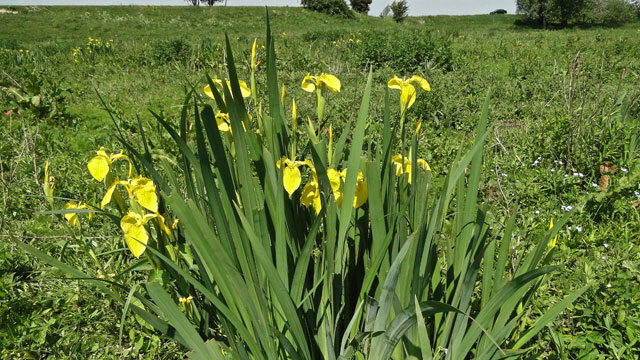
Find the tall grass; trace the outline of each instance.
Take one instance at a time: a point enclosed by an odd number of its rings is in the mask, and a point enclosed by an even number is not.
[[[159,212],[180,220],[171,238],[163,238],[158,230],[147,246],[146,256],[156,272],[142,287],[130,289],[109,280],[97,280],[16,239],[21,248],[75,277],[89,279],[105,292],[139,315],[158,330],[192,350],[192,358],[212,359],[235,358],[347,359],[356,358],[385,359],[492,359],[516,357],[526,352],[527,343],[587,289],[583,287],[555,305],[530,324],[521,323],[523,313],[545,276],[558,268],[548,264],[554,252],[553,239],[571,215],[567,213],[524,254],[513,254],[511,240],[516,217],[510,219],[500,234],[491,230],[486,221],[489,208],[478,199],[484,143],[492,128],[488,125],[488,96],[479,118],[475,140],[469,149],[462,149],[443,179],[433,182],[431,171],[418,167],[418,132],[400,132],[400,123],[390,117],[390,94],[385,95],[383,143],[370,153],[364,153],[368,114],[373,85],[371,70],[366,81],[359,110],[337,141],[316,131],[325,124],[308,120],[300,129],[288,121],[277,76],[275,46],[267,18],[267,100],[244,103],[230,43],[226,38],[227,82],[219,88],[209,80],[215,106],[195,95],[195,88],[186,96],[178,131],[161,115],[153,114],[179,148],[178,169],[166,161],[153,162],[143,134],[143,149],[127,141],[118,127],[117,135],[140,172],[152,178],[161,196]],[[318,211],[299,202],[300,190],[289,196],[285,190],[283,157],[295,157],[312,162],[321,204]],[[392,156],[400,143],[402,163],[410,160],[414,171],[398,171]],[[340,182],[340,203],[330,177],[331,170],[346,169],[346,174]],[[223,134],[216,123],[216,111],[229,115],[231,132]],[[353,204],[364,179],[367,189],[366,204],[354,209]],[[57,213],[81,213],[89,210],[64,210]]]

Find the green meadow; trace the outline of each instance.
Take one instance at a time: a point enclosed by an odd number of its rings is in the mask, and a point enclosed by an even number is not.
[[[387,350],[392,358],[436,358],[638,359],[640,355],[640,58],[640,23],[543,31],[516,15],[408,17],[402,24],[386,18],[357,15],[355,19],[335,18],[298,8],[268,8],[272,43],[266,37],[265,8],[241,7],[10,7],[18,13],[0,13],[0,348],[1,359],[177,359],[213,350],[223,358],[261,358],[258,349],[275,351],[270,358],[375,358],[386,345],[375,336],[384,319],[368,328],[368,317],[377,318],[369,299],[387,311],[390,325],[410,308],[414,324]],[[132,192],[121,187],[113,201],[89,221],[87,211],[61,213],[69,199],[99,207],[109,183],[95,180],[87,166],[102,146],[107,154],[125,152],[139,173],[154,179],[164,218],[145,219],[146,230],[155,234],[144,256],[134,257],[123,235],[121,198]],[[271,323],[241,327],[211,299],[221,299],[243,322],[250,318],[231,299],[233,280],[218,280],[207,257],[207,233],[198,220],[210,220],[212,237],[224,238],[216,210],[230,216],[232,239],[253,250],[247,266],[240,255],[224,263],[257,291],[255,306]],[[255,94],[242,103],[236,83],[220,87],[220,100],[204,95],[210,79],[230,79],[230,53],[235,74],[248,84],[255,73]],[[300,87],[306,75],[333,74],[342,84],[338,93],[324,87],[324,114],[318,115],[318,97]],[[305,181],[287,195],[287,179],[269,158],[312,159],[316,168],[295,165]],[[414,83],[416,100],[402,114],[400,92],[387,86],[392,77],[408,78],[416,75],[429,82],[430,92]],[[232,118],[218,148],[207,129],[207,110],[226,108]],[[500,312],[483,313],[515,279],[540,260],[541,272],[499,304]],[[361,196],[356,170],[362,170],[370,192],[366,203],[349,213],[331,198]],[[298,200],[311,183],[324,195],[320,212]],[[413,174],[390,173],[391,155],[400,154],[414,161]],[[331,242],[334,231],[347,250],[344,268],[335,264]],[[166,332],[147,320],[134,306],[153,312],[172,327]],[[337,193],[325,168],[354,169],[336,183],[344,192]],[[107,179],[126,180],[126,160],[114,161]],[[159,259],[169,257],[208,291],[200,289],[179,271]],[[222,153],[239,166],[228,174],[219,167]],[[301,293],[284,301],[277,280]],[[223,198],[231,198],[217,209],[211,194],[221,184]],[[423,236],[432,252],[422,258],[417,239]],[[413,274],[425,261],[428,280]],[[387,292],[392,276],[399,277],[396,291]],[[298,313],[303,331],[287,320]],[[388,238],[391,245],[382,251],[375,241]],[[36,249],[50,257],[48,262],[27,249]],[[195,103],[201,111],[207,142],[204,137]],[[291,122],[294,99],[297,116],[296,128]],[[81,272],[53,266],[55,260]],[[275,340],[262,343],[260,330]],[[174,224],[171,235],[158,229]],[[415,264],[401,261],[405,251]],[[328,280],[324,265],[337,276]],[[436,300],[461,312],[434,305]],[[422,158],[431,170],[418,169]],[[203,337],[189,342],[191,331]],[[277,83],[268,71],[277,68]],[[128,146],[142,153],[138,159]],[[255,336],[255,345],[244,334]]]

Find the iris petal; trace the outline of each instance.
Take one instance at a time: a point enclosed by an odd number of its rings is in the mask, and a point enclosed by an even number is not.
[[[144,178],[140,178],[135,184],[131,190],[136,201],[142,206],[148,210],[154,213],[158,211],[158,201],[156,193],[156,187],[150,179]]]
[[[306,184],[303,189],[300,200],[301,204],[307,207],[312,206],[318,189],[317,184],[317,183],[313,181]]]
[[[396,89],[401,90],[403,83],[402,79],[401,79],[394,75],[395,76],[391,79],[390,79],[388,83],[388,87],[392,89]]]
[[[426,91],[430,91],[430,84],[423,78],[419,76],[415,75],[411,77],[407,82],[414,82],[418,83],[421,88]]]
[[[341,177],[341,173],[334,169],[328,169],[327,171],[327,175],[329,179],[334,195],[337,199],[340,186],[342,175]]]
[[[417,161],[419,166],[421,166],[424,170],[431,171],[431,169],[428,163],[423,159],[418,159]]]
[[[125,241],[130,250],[137,259],[143,254],[146,249],[146,245],[148,242],[148,234],[144,226],[142,218],[138,213],[130,212],[122,218],[120,225],[125,235]]]
[[[239,84],[241,92],[242,97],[245,98],[249,97],[251,95],[251,91],[250,89],[244,81],[240,80],[239,79]]]
[[[213,99],[215,99],[211,89],[209,85],[206,85],[204,88],[204,94]]]
[[[316,88],[315,83],[316,82],[314,78],[316,78],[309,75],[308,75],[306,76],[305,76],[302,82],[301,87],[304,91],[311,92],[315,91]]]
[[[103,198],[101,202],[101,208],[103,209],[111,200],[113,193],[114,192],[117,185],[122,184],[120,181],[114,181],[109,187]]]
[[[404,109],[407,109],[411,107],[415,101],[416,97],[416,92],[415,88],[411,85],[409,84],[405,84],[407,85],[403,85],[401,92],[401,101]]]
[[[339,92],[340,92],[341,86],[340,80],[335,76],[330,74],[321,74],[319,81],[320,84],[322,84],[328,89],[334,93]]]
[[[362,206],[366,201],[368,197],[368,187],[367,183],[363,180],[359,179],[357,183],[356,184],[356,189],[353,207],[357,209],[358,208]]]
[[[65,219],[69,222],[70,226],[75,227],[77,223],[78,215],[78,213],[67,213],[65,214],[64,215]],[[64,208],[67,209],[77,209],[77,205],[75,201],[72,200],[65,204]]]
[[[87,166],[89,171],[93,178],[99,181],[102,181],[108,173],[110,166],[110,162],[108,158],[104,156],[98,155],[93,158],[88,162]]]
[[[301,174],[299,170],[296,166],[288,165],[283,169],[283,184],[285,189],[288,193],[290,198],[293,193],[297,190],[301,183]]]

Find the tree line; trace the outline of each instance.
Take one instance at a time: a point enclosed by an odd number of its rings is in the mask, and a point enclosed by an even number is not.
[[[566,27],[572,25],[594,24],[603,25],[617,25],[635,20],[640,16],[640,0],[516,0],[518,12],[525,15],[531,20],[536,22],[544,28],[552,26]]]

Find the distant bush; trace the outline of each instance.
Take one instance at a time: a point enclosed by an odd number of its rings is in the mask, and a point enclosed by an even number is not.
[[[397,22],[402,22],[408,15],[408,6],[406,0],[396,0],[391,4],[390,8],[392,12],[393,16],[392,14],[393,19]]]
[[[360,13],[367,14],[369,11],[372,0],[350,0],[351,8],[355,11]]]
[[[345,1],[346,0],[301,0],[302,6],[308,9],[320,12],[326,14],[334,16],[340,16],[346,18],[353,18],[354,16],[353,12],[349,8]]]
[[[172,40],[165,40],[153,42],[150,43],[151,54],[154,61],[162,63],[180,62],[186,60],[190,52],[190,46],[185,40],[179,39],[174,39]]]
[[[392,40],[387,33],[380,31],[373,31],[363,32],[358,38],[362,40],[354,46],[353,52],[361,66],[368,64],[374,67],[388,66],[401,73],[405,72],[409,73],[421,67],[429,62],[447,70],[451,69],[452,60],[451,43],[448,38],[436,36],[430,31],[411,31],[394,33]]]

